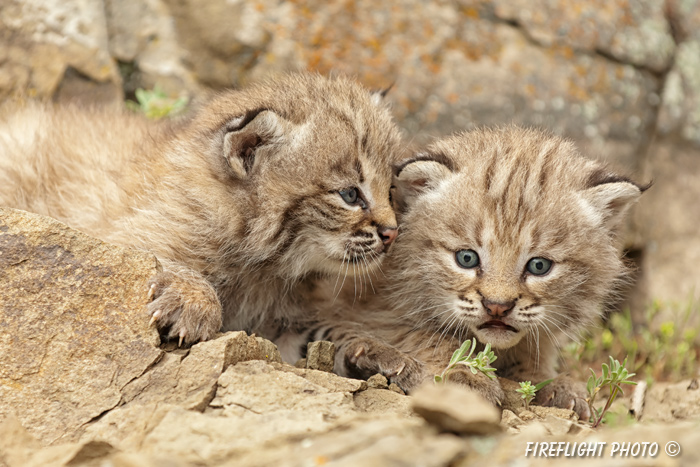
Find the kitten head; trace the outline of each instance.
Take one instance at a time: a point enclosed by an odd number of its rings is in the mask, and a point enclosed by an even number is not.
[[[430,322],[463,338],[472,335],[496,348],[510,348],[526,336],[570,336],[596,320],[606,297],[614,290],[624,271],[615,236],[625,212],[644,190],[630,180],[608,172],[602,164],[582,158],[570,142],[532,130],[511,127],[497,130],[479,130],[441,139],[396,172],[397,200],[402,210],[401,236],[390,256],[393,285],[390,300],[403,310],[411,310],[419,322]]]
[[[230,227],[224,229],[231,237],[223,249],[238,263],[244,262],[254,266],[268,264],[282,277],[295,278],[311,273],[337,274],[341,271],[351,274],[375,268],[396,236],[397,222],[389,199],[393,164],[400,158],[400,134],[381,98],[348,78],[327,78],[313,74],[290,74],[237,91],[220,94],[200,110],[189,125],[195,136],[192,140],[206,162],[211,177],[218,180],[220,211],[225,216],[228,210]]]

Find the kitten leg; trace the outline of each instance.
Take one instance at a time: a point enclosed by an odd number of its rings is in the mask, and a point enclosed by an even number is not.
[[[535,403],[542,406],[558,407],[572,410],[578,414],[580,420],[589,421],[591,414],[588,404],[586,400],[588,396],[584,382],[576,381],[565,375],[561,375],[556,377],[553,381],[537,392],[535,399]]]
[[[340,367],[340,372],[350,377],[366,379],[375,374],[379,373],[383,375],[392,383],[396,384],[407,393],[413,390],[429,376],[426,372],[422,362],[386,343],[376,338],[368,336],[354,336],[341,344],[336,359],[336,368]]]
[[[222,308],[215,290],[207,280],[200,274],[186,267],[169,263],[165,270],[153,276],[149,282],[148,296],[152,299],[148,306],[148,311],[151,318],[151,324],[155,324],[162,335],[170,339],[178,339],[179,345],[186,344],[191,344],[212,338],[220,329],[222,325]]]
[[[468,387],[476,392],[490,402],[500,408],[501,403],[505,396],[502,388],[497,378],[493,379],[480,371],[475,374],[468,369],[464,368],[456,368],[448,373],[446,377],[446,382],[454,383]]]
[[[518,382],[529,381],[536,384],[549,379],[553,379],[553,381],[538,391],[534,401],[537,405],[563,408],[575,411],[581,420],[587,420],[591,417],[590,410],[586,401],[587,393],[584,383],[576,381],[569,377],[564,375],[557,376],[556,366],[558,350],[557,346],[549,340],[542,339],[539,343],[539,352],[528,352],[524,344],[497,353],[500,359],[496,362],[505,366],[498,370],[498,375]]]

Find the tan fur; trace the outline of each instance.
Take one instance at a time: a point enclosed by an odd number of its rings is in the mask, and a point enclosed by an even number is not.
[[[408,389],[442,371],[452,353],[463,340],[476,337],[482,346],[489,342],[499,356],[494,365],[500,376],[536,382],[554,377],[558,348],[598,321],[603,305],[626,275],[615,236],[624,213],[641,193],[639,186],[610,172],[599,163],[582,158],[570,142],[533,130],[510,127],[496,130],[481,129],[437,141],[398,172],[396,200],[402,205],[401,234],[382,269],[386,278],[375,296],[352,311],[329,307],[312,337],[334,339],[340,348],[336,368],[340,373],[365,376],[379,370]],[[461,369],[451,378],[474,387],[496,403],[501,397],[500,386],[487,378]],[[587,409],[578,391],[557,383],[550,386],[551,403],[576,409],[584,415]],[[529,259],[541,257],[554,261],[549,273],[538,276],[525,270]],[[455,254],[461,250],[476,250],[481,264],[474,268],[459,267]],[[512,304],[512,309],[497,316],[489,316],[503,312],[492,304]],[[346,316],[354,316],[355,323],[331,325]],[[558,395],[552,395],[552,388],[558,388]]]
[[[0,118],[0,204],[51,216],[101,239],[154,252],[163,265],[163,272],[152,280],[153,301],[148,309],[169,337],[181,336],[189,343],[210,337],[221,328],[266,332],[287,324],[306,313],[303,297],[319,277],[334,276],[361,263],[368,271],[376,268],[386,249],[378,230],[397,227],[389,196],[392,164],[399,158],[399,134],[387,110],[365,88],[346,78],[330,79],[311,74],[291,74],[241,90],[220,93],[183,121],[154,123],[136,116],[95,110],[30,104],[5,110]],[[366,208],[345,202],[338,191],[357,186],[366,202]]]

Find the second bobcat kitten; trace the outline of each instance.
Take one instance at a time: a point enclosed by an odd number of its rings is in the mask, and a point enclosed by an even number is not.
[[[42,213],[104,240],[153,252],[163,265],[163,271],[152,279],[150,313],[164,335],[190,343],[209,338],[221,329],[254,331],[272,338],[266,331],[296,320],[308,312],[303,297],[318,277],[337,275],[341,271],[353,272],[358,264],[369,270],[381,259],[396,234],[396,220],[389,198],[392,165],[400,154],[400,135],[387,109],[366,89],[348,78],[328,79],[316,74],[289,74],[239,90],[220,93],[183,121],[152,122],[134,115],[92,109],[31,105],[7,110],[0,117],[0,205]]]
[[[461,341],[475,337],[482,345],[490,343],[498,357],[494,364],[500,377],[537,382],[556,376],[556,362],[561,345],[598,321],[604,304],[626,273],[615,236],[625,213],[643,191],[638,185],[609,171],[602,164],[582,158],[570,142],[536,131],[510,127],[496,130],[476,130],[440,140],[397,170],[395,198],[402,210],[401,234],[382,269],[386,279],[369,303],[345,309],[330,306],[309,337],[331,339],[339,346],[335,369],[342,374],[365,377],[380,371],[407,390],[441,372]],[[560,378],[540,392],[538,401],[575,409],[584,417],[588,408],[578,387]],[[499,385],[483,375],[457,369],[450,378],[473,387],[495,403],[502,397]],[[337,324],[349,315],[354,322]]]

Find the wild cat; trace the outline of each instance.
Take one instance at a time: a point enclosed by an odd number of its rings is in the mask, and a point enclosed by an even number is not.
[[[597,322],[606,302],[624,280],[626,268],[621,257],[617,237],[624,214],[646,188],[609,171],[603,164],[581,157],[572,142],[534,130],[510,127],[470,131],[439,140],[396,169],[395,181],[401,233],[382,268],[384,277],[375,294],[359,306],[347,301],[327,306],[314,325],[293,340],[289,335],[283,343],[286,353],[309,340],[329,339],[339,347],[334,370],[345,376],[366,377],[379,371],[408,391],[444,369],[452,353],[462,341],[476,336],[481,348],[489,342],[498,357],[494,364],[499,376],[519,381],[539,382],[556,376],[557,349]],[[588,410],[581,387],[562,376],[537,394],[539,402],[574,409],[584,417]],[[503,394],[498,382],[466,370],[451,372],[450,379],[472,387],[496,404]]]
[[[391,168],[401,154],[400,134],[379,94],[374,94],[351,79],[298,73],[254,84],[246,89],[220,93],[199,108],[190,118],[173,122],[151,122],[137,116],[100,110],[30,104],[5,110],[0,119],[0,205],[46,214],[103,240],[153,252],[162,264],[162,271],[151,280],[149,314],[165,336],[189,343],[210,338],[221,329],[264,332],[293,321],[307,311],[303,297],[317,278],[335,274],[340,270],[374,270],[397,235],[397,222],[390,202]]]

